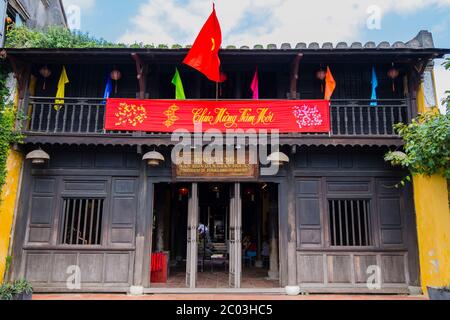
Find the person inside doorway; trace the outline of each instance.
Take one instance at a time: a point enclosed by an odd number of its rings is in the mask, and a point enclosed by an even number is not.
[[[247,235],[244,237],[243,244],[243,248],[244,260],[249,266],[253,266],[255,262],[257,254],[257,245],[252,240],[251,235]]]
[[[263,265],[265,268],[269,267],[270,259],[270,246],[269,242],[267,238],[265,238],[262,244],[261,256],[262,258]]]

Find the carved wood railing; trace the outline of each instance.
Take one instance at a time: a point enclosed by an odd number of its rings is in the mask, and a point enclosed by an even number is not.
[[[28,116],[24,128],[24,133],[29,133],[47,135],[132,135],[132,132],[114,131],[104,131],[105,115],[105,100],[96,98],[65,98],[64,103],[57,105],[54,98],[42,97],[30,97],[25,111]],[[397,137],[393,127],[397,123],[410,121],[410,115],[407,100],[399,100],[377,100],[377,106],[370,105],[371,100],[334,100],[331,104],[331,134],[289,134],[289,136],[300,136],[347,137]],[[148,132],[143,135],[150,135],[159,133]]]

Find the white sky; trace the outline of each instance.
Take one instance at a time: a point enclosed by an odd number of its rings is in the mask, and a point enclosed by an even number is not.
[[[331,42],[335,44],[341,41],[363,41],[363,37],[367,35],[367,22],[373,12],[372,7],[379,9],[381,21],[384,23],[383,17],[394,14],[402,21],[397,27],[408,34],[407,38],[394,40],[408,41],[419,31],[416,17],[419,13],[420,26],[433,32],[436,38],[437,34],[450,34],[450,0],[215,0],[216,6],[223,33],[223,44],[244,45],[265,44],[274,43],[278,45],[286,41],[294,45],[299,42]],[[126,13],[122,2],[123,17],[120,22],[120,30],[114,34],[117,42],[130,43],[138,42],[160,44],[191,44],[211,11],[212,0],[127,0]],[[90,12],[93,17],[102,15],[100,11],[106,5],[112,8],[119,5],[117,0],[64,0],[65,5],[76,4],[85,12]],[[442,99],[446,90],[450,90],[450,71],[446,71],[436,62],[436,77],[438,96]],[[381,24],[378,34],[386,39],[392,38],[390,31]],[[436,20],[433,15],[420,17],[421,13],[430,8],[440,15],[441,20]],[[99,19],[98,28],[104,27],[104,19]],[[409,20],[410,15],[416,14],[415,18]],[[445,45],[450,48],[450,38]],[[95,30],[89,30],[94,36]]]

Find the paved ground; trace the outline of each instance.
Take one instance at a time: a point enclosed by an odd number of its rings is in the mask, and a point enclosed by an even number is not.
[[[245,300],[315,300],[428,300],[425,296],[381,295],[313,295],[293,297],[282,295],[258,295],[242,294],[238,295],[220,294],[163,294],[148,295],[140,297],[134,297],[121,294],[38,294],[33,295],[33,300]]]

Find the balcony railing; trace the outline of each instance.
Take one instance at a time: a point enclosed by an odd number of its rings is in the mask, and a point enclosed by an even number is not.
[[[132,135],[132,132],[114,131],[104,131],[105,103],[103,99],[93,98],[66,98],[61,108],[55,108],[55,98],[30,97],[27,110],[28,119],[24,129],[25,133],[52,135]],[[393,127],[397,123],[409,121],[410,117],[406,100],[377,100],[377,106],[370,105],[371,100],[333,100],[331,108],[331,137],[397,137]],[[328,134],[306,134],[329,137]],[[159,133],[147,131],[146,135],[153,135]]]

